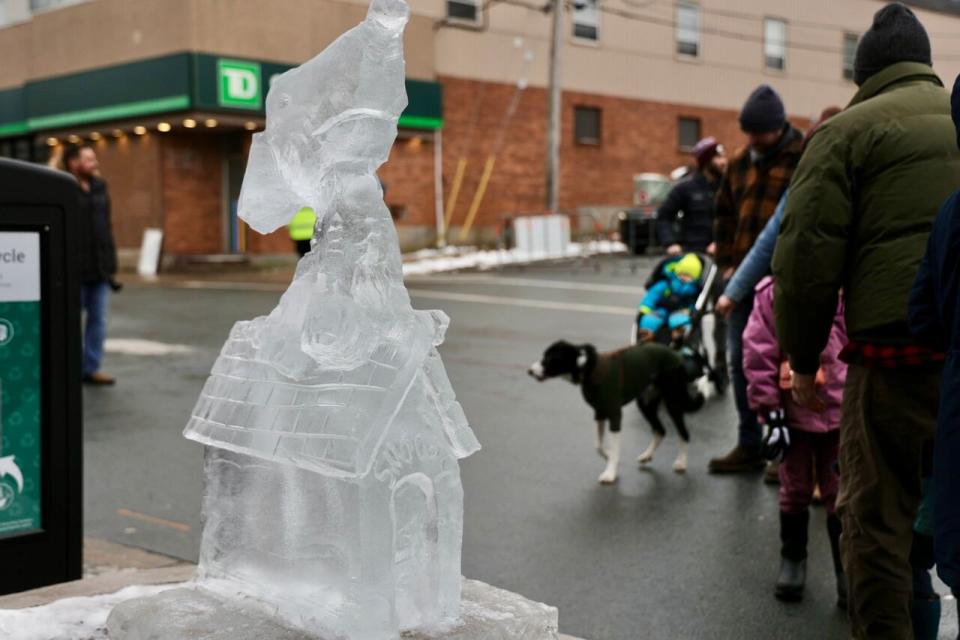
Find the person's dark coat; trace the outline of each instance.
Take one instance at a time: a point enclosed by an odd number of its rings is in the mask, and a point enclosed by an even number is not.
[[[78,188],[79,194],[81,275],[82,283],[111,282],[117,271],[117,260],[116,249],[112,231],[111,204],[106,183],[98,178],[91,178],[89,192]]]
[[[700,170],[674,185],[657,213],[657,233],[660,244],[664,246],[679,244],[687,251],[703,252],[713,241],[713,231],[715,207],[715,195],[720,181],[712,181]],[[683,215],[679,235],[675,227],[680,211]]]
[[[934,449],[935,541],[936,562],[939,575],[955,591],[960,590],[960,393],[960,310],[960,191],[956,191],[945,201],[937,216],[910,296],[909,319],[911,330],[926,345],[947,353],[941,391],[937,431]],[[960,145],[960,77],[951,96],[953,118],[958,130],[958,145]]]

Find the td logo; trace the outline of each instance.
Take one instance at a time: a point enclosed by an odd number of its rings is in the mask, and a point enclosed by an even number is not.
[[[261,86],[261,68],[259,63],[224,59],[218,59],[218,102],[220,106],[250,109],[260,109],[262,105]]]

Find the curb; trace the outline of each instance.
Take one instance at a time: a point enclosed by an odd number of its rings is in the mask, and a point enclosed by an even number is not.
[[[152,569],[129,569],[36,589],[16,594],[0,597],[0,609],[21,609],[46,605],[65,598],[86,597],[110,594],[127,587],[138,585],[157,585],[186,582],[194,578],[196,566],[184,563],[168,567]]]

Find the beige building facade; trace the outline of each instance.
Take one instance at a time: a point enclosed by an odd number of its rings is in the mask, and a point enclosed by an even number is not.
[[[41,161],[60,144],[84,140],[96,144],[114,197],[114,215],[121,247],[136,248],[145,227],[160,227],[166,231],[165,251],[170,255],[288,252],[292,245],[282,233],[265,239],[249,233],[235,217],[235,202],[250,134],[263,126],[262,100],[271,76],[316,54],[365,15],[364,0],[0,0],[0,154]],[[760,83],[770,84],[782,95],[792,122],[803,128],[826,106],[846,104],[855,92],[851,67],[857,40],[883,2],[871,0],[574,0],[563,15],[560,208],[571,212],[630,205],[635,173],[666,172],[689,161],[688,150],[699,137],[715,135],[730,148],[743,143],[736,117],[744,98]],[[540,0],[411,0],[412,18],[406,34],[408,89],[411,98],[391,160],[380,172],[406,248],[434,244],[441,228],[449,240],[493,242],[509,215],[544,211],[547,103],[551,16]],[[948,86],[960,71],[960,7],[950,0],[918,0],[912,3],[931,36],[935,69]],[[232,77],[240,91],[256,88],[247,101],[229,96]]]

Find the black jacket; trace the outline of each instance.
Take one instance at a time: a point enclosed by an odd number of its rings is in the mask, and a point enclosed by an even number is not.
[[[936,220],[910,296],[909,321],[914,335],[924,344],[947,354],[943,377],[934,452],[934,477],[935,551],[938,574],[955,592],[960,590],[960,480],[960,397],[956,392],[960,385],[960,252],[960,190],[945,202]],[[958,129],[960,129],[960,113],[957,113]]]
[[[111,281],[117,270],[117,260],[115,244],[112,231],[111,212],[111,205],[106,183],[99,179],[91,178],[89,192],[78,188],[79,196],[81,272],[82,283],[90,283]]]
[[[715,195],[720,181],[712,181],[701,171],[697,171],[674,186],[657,212],[657,232],[659,241],[663,247],[679,243],[685,250],[703,252],[714,238]],[[683,212],[679,236],[675,228],[680,210]]]

